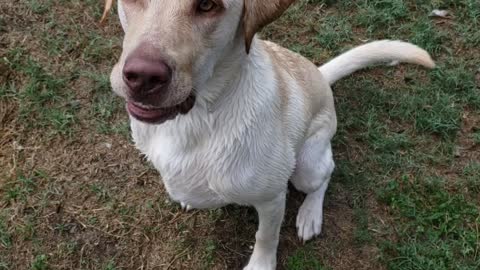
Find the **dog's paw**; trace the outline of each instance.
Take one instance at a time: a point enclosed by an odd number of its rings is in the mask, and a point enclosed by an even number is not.
[[[316,236],[320,235],[322,228],[323,216],[323,212],[321,208],[322,204],[318,202],[318,198],[308,198],[308,195],[306,199],[302,205],[297,216],[296,224],[299,238],[304,242],[310,240]]]
[[[193,208],[192,206],[182,202],[180,203],[182,210],[183,210],[187,212],[191,211]]]
[[[252,257],[249,263],[243,270],[275,270],[276,266],[276,260],[275,256],[267,256],[263,257],[255,257],[257,258]]]

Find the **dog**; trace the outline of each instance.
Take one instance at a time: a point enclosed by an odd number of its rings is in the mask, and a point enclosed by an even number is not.
[[[118,12],[125,35],[122,54],[111,74],[111,82],[114,92],[125,99],[135,145],[160,172],[168,194],[186,210],[216,208],[235,203],[254,207],[258,211],[259,225],[253,252],[245,270],[268,270],[276,268],[279,235],[285,209],[288,182],[307,195],[299,210],[296,222],[299,238],[305,242],[321,233],[323,201],[334,167],[331,140],[336,131],[337,121],[331,85],[340,79],[368,66],[390,62],[404,62],[434,68],[435,64],[427,52],[414,45],[399,41],[375,41],[353,49],[332,60],[319,68],[305,58],[273,43],[259,39],[256,34],[283,14],[296,1],[292,0],[148,0],[118,0]],[[106,13],[114,0],[107,0]]]

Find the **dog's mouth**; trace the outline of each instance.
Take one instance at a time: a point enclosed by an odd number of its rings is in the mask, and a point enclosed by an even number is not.
[[[127,110],[129,114],[138,120],[150,124],[160,124],[164,123],[169,120],[176,118],[180,114],[184,115],[191,111],[195,104],[196,97],[192,94],[186,100],[179,104],[171,107],[165,108],[157,108],[149,106],[146,106],[131,100],[127,101]]]

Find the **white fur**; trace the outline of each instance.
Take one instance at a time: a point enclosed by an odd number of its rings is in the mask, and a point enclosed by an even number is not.
[[[126,33],[128,26],[127,19],[123,6],[122,1],[118,1],[117,7],[118,5],[118,11],[119,17],[121,24],[122,28]]]
[[[183,209],[220,207],[232,203],[254,206],[259,214],[259,224],[254,251],[246,270],[271,270],[276,268],[276,251],[284,213],[287,184],[290,178],[295,187],[308,194],[297,217],[298,236],[305,241],[321,233],[324,196],[334,168],[331,140],[336,131],[336,117],[334,109],[319,110],[308,116],[305,109],[309,101],[298,83],[286,70],[277,75],[267,52],[259,40],[254,39],[250,55],[246,56],[242,32],[231,31],[239,25],[242,6],[239,1],[226,1],[228,7],[239,16],[226,16],[213,38],[220,44],[205,52],[194,65],[193,81],[197,96],[197,102],[191,111],[161,125],[145,124],[131,117],[131,129],[136,146],[153,164],[160,171],[167,190],[173,200],[181,203]],[[364,45],[344,54],[319,68],[318,78],[326,77],[321,86],[327,95],[320,102],[331,105],[324,108],[333,108],[333,100],[329,85],[355,71],[374,63],[393,60],[434,65],[428,55],[416,46],[400,42],[382,41]],[[286,99],[279,94],[278,75],[282,76],[288,89],[287,105],[281,103]],[[119,0],[119,14],[124,31],[128,26],[127,18]],[[121,88],[118,80],[113,83],[114,88]],[[119,65],[113,72],[119,72]]]
[[[280,193],[285,192],[287,181],[277,181],[281,178],[288,179],[292,173],[295,165],[294,148],[283,144],[281,148],[277,143],[282,141],[288,144],[282,130],[280,106],[280,98],[276,94],[271,63],[266,59],[254,56],[238,71],[238,77],[232,84],[233,89],[224,92],[229,95],[216,105],[216,109],[210,113],[205,102],[205,98],[198,97],[199,101],[188,115],[178,117],[160,126],[150,125],[131,119],[133,136],[137,146],[162,174],[168,192],[175,201],[182,202],[196,208],[205,208],[216,207],[231,203],[250,205],[255,202],[263,202],[274,198]],[[252,56],[260,53],[253,51]],[[254,99],[246,98],[253,95]]]
[[[428,53],[417,46],[409,43],[398,41],[383,40],[369,43],[365,45],[357,47],[343,54],[322,66],[319,69],[330,84],[334,84],[338,80],[366,67],[376,64],[388,64],[389,62],[398,63],[402,62],[422,65],[431,68],[436,66]]]

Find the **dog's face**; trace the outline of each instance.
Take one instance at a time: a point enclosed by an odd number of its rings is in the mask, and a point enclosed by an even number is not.
[[[122,56],[114,68],[111,75],[112,86],[115,92],[126,99],[128,112],[137,119],[146,123],[159,124],[174,118],[178,115],[188,113],[195,104],[195,88],[209,80],[218,61],[241,37],[245,42],[245,53],[248,53],[254,35],[263,27],[282,14],[294,0],[272,0],[268,1],[258,0],[118,0],[119,14],[125,34]],[[107,6],[111,5],[112,0],[107,0]]]

